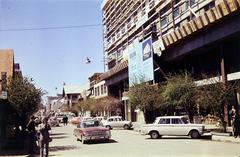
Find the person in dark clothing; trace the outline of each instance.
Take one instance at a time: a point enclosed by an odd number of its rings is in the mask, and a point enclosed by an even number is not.
[[[63,117],[63,121],[64,125],[67,125],[68,123],[68,117],[66,115]]]
[[[49,141],[50,143],[52,139],[51,139],[49,134],[49,130],[51,130],[51,128],[49,124],[48,125],[48,120],[47,118],[43,120],[43,125],[40,129],[39,132],[40,130],[40,157],[48,157],[49,151]],[[44,152],[45,149],[45,154]]]
[[[36,143],[36,127],[35,129],[36,125],[34,119],[36,118],[33,116],[31,116],[30,120],[27,126],[28,131],[29,135],[29,154],[33,154],[35,153]]]
[[[240,129],[239,122],[240,122],[239,118],[239,114],[237,113],[236,113],[234,118],[233,121],[233,133],[235,138],[238,138],[236,137],[240,136]]]

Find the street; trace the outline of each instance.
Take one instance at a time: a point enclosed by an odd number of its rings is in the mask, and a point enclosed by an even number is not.
[[[115,157],[148,157],[167,156],[165,157],[199,156],[232,157],[240,157],[239,145],[234,143],[222,142],[215,142],[208,139],[200,139],[194,140],[187,137],[164,137],[160,139],[154,140],[150,139],[149,136],[145,136],[141,135],[137,132],[132,130],[112,130],[112,139],[109,143],[99,142],[90,142],[84,145],[73,136],[73,129],[76,127],[72,125],[57,127],[52,128],[52,134],[53,140],[50,144],[50,156],[81,157],[104,157],[108,156]]]

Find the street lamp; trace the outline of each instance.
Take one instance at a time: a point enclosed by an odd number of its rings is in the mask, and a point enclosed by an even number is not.
[[[86,64],[90,64],[91,62],[91,60],[87,57],[85,62]]]

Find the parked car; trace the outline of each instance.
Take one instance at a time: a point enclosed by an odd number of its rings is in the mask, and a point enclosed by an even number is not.
[[[69,122],[73,124],[78,124],[82,121],[88,120],[92,120],[92,117],[73,117]]]
[[[107,120],[103,120],[102,122],[104,127],[105,125],[105,127],[110,129],[115,128],[119,128],[130,129],[132,126],[132,122],[130,121],[122,120],[124,119],[120,116],[113,116],[109,117]]]
[[[103,140],[108,142],[111,137],[111,133],[109,129],[102,126],[101,126],[99,121],[91,119],[92,120],[84,120],[82,121],[78,124],[76,129],[74,129],[74,134],[77,138],[79,140],[84,144],[86,141],[93,140]]]
[[[100,116],[96,117],[93,117],[94,121],[95,120],[101,121],[104,120],[104,117]]]
[[[157,117],[154,123],[152,124],[150,124],[142,125],[141,129],[140,129],[142,134],[146,135],[150,135],[152,139],[156,139],[164,135],[173,136],[190,136],[195,139],[200,137],[205,131],[204,125],[200,124],[191,124],[187,118],[183,116],[165,116],[161,117]]]
[[[57,118],[58,117],[50,117],[48,121],[48,123],[49,123],[51,127],[60,126],[59,121]]]

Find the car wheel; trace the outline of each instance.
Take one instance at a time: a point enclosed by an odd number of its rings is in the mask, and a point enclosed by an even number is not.
[[[108,128],[110,131],[112,129],[111,126],[107,125],[106,128]]]
[[[190,133],[191,138],[196,139],[200,137],[200,135],[198,131],[196,130],[192,130]]]
[[[129,127],[128,125],[124,125],[124,127],[122,127],[126,130],[130,128]]]
[[[160,136],[158,132],[157,131],[154,131],[150,132],[150,135],[152,139],[158,139]]]

